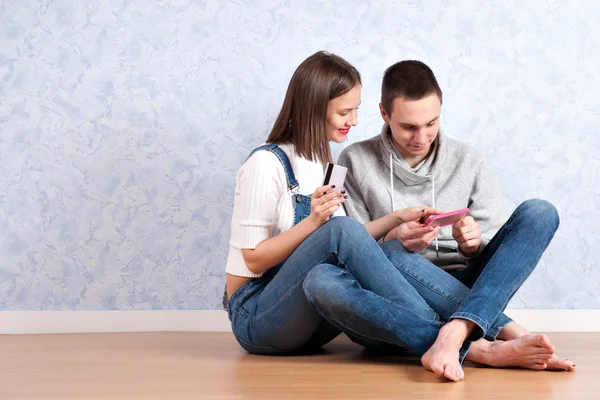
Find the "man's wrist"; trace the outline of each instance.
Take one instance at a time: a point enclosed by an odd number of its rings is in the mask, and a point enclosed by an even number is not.
[[[386,242],[394,239],[395,234],[394,236],[393,230],[389,232],[384,236],[383,241]]]
[[[397,233],[398,227],[395,227],[385,235],[383,240],[384,242],[392,240],[397,240]]]
[[[477,249],[473,250],[465,251],[460,245],[458,246],[459,252],[464,258],[472,258],[476,256],[480,253],[482,245],[480,244]]]

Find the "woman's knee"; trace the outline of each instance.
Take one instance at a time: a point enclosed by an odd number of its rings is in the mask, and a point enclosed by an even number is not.
[[[308,273],[304,279],[302,286],[306,297],[309,302],[313,306],[323,300],[323,296],[331,290],[332,277],[339,268],[329,264],[321,264],[316,266]]]
[[[399,241],[395,240],[390,240],[381,244],[380,246],[384,253],[388,258],[393,257],[408,257],[416,253],[411,252],[404,247]]]
[[[380,245],[382,250],[385,255],[396,268],[402,271],[415,270],[421,267],[421,266],[425,260],[424,257],[417,253],[412,252],[408,250],[399,242],[395,240],[390,240]]]
[[[349,217],[345,216],[336,216],[327,221],[323,226],[328,229],[335,230],[345,230],[354,231],[359,230],[359,231],[363,230],[367,231],[365,227],[357,221]]]
[[[309,303],[318,311],[335,307],[335,301],[339,294],[341,289],[338,284],[339,279],[343,279],[344,270],[331,264],[320,264],[313,268],[306,276],[303,283],[303,290]]]
[[[342,244],[346,247],[356,248],[356,246],[360,246],[362,248],[371,248],[378,247],[377,243],[371,236],[365,227],[360,223],[348,217],[340,216],[331,219],[323,225],[320,229],[325,230],[327,236],[332,244],[336,248]]]

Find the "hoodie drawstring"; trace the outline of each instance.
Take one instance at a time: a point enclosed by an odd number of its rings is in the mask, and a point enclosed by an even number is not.
[[[435,201],[435,178],[434,174],[431,175],[432,185],[432,208],[436,208]],[[435,239],[436,256],[439,258],[439,253],[438,240],[437,235]]]
[[[394,190],[393,173],[393,164],[392,153],[390,152],[389,154],[390,160],[389,164],[390,168],[390,182],[391,192],[392,212],[396,211],[395,210]]]

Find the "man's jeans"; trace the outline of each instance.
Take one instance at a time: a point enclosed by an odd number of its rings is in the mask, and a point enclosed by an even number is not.
[[[392,275],[386,276],[390,283],[404,288],[407,281],[423,302],[414,300],[405,304],[387,300],[364,290],[361,281],[352,276],[353,271],[344,271],[332,265],[321,265],[311,270],[305,278],[304,289],[308,301],[326,320],[343,331],[356,342],[366,345],[392,345],[406,347],[420,355],[432,344],[429,331],[420,326],[415,325],[416,319],[408,320],[406,309],[428,320],[438,321],[430,312],[431,308],[444,322],[459,318],[473,321],[477,326],[465,343],[485,337],[492,341],[510,320],[503,312],[508,302],[533,271],[553,237],[559,225],[559,218],[555,207],[546,201],[535,199],[522,203],[479,255],[469,261],[468,266],[455,277],[437,267],[418,254],[409,252],[398,241],[388,241],[381,246],[386,255],[402,275],[402,280]],[[460,361],[462,362],[468,346],[464,346]]]

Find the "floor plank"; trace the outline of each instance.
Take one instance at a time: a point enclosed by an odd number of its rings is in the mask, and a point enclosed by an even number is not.
[[[471,365],[465,365],[466,381],[459,383],[444,382],[422,368],[417,358],[390,355],[377,357],[367,354],[343,337],[335,340],[321,354],[289,357],[266,357],[247,354],[237,344],[230,333],[121,333],[117,334],[19,335],[0,335],[0,399],[278,399],[402,399],[538,399],[598,399],[600,388],[600,333],[558,333],[548,334],[562,356],[575,360],[577,372],[539,372],[519,370],[482,368]]]

